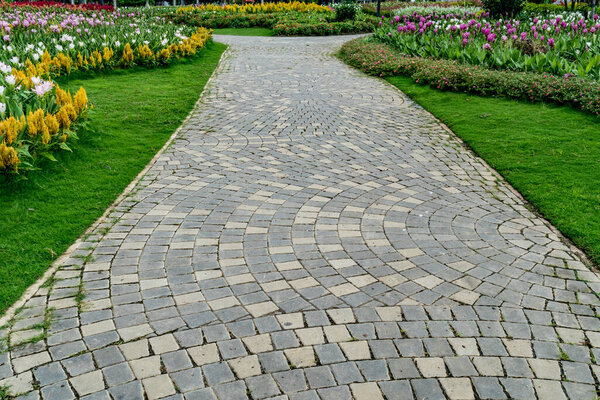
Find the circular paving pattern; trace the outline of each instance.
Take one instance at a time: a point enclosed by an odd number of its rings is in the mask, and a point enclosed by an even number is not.
[[[346,67],[330,55],[346,38],[222,38],[231,46],[199,104],[174,141],[134,189],[62,265],[51,283],[38,290],[4,332],[8,351],[0,356],[0,384],[27,399],[320,399],[532,399],[593,399],[598,395],[600,348],[600,280],[552,230],[433,118],[392,87]]]

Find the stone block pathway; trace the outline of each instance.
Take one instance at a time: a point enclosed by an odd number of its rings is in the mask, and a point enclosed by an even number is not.
[[[478,399],[595,399],[600,377],[600,280],[543,220],[534,215],[518,197],[432,117],[391,86],[349,68],[331,56],[346,38],[254,38],[218,37],[231,46],[195,111],[173,143],[132,191],[1,332],[8,350],[0,355],[0,384],[22,399],[189,399]]]

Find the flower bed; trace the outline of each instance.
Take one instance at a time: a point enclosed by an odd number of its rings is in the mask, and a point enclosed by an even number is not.
[[[466,0],[462,1],[453,1],[425,2],[416,4],[408,1],[396,1],[382,2],[380,10],[382,15],[388,17],[405,13],[404,9],[417,7],[420,9],[430,9],[434,8],[443,9],[462,7],[481,7],[482,5],[481,1],[477,0]],[[377,8],[375,3],[365,3],[362,8],[363,12],[372,15],[377,15]]]
[[[596,14],[593,19],[586,20],[580,13],[572,13],[547,17],[533,17],[524,21],[516,20],[489,21],[488,13],[478,12],[459,14],[441,14],[435,13],[424,15],[417,13],[385,19],[375,34],[378,40],[393,46],[405,54],[423,57],[456,60],[464,63],[481,65],[489,68],[518,71],[531,71],[561,75],[567,74],[600,79],[600,23]]]
[[[55,160],[53,152],[60,149],[70,150],[68,142],[77,137],[76,131],[83,126],[88,108],[85,90],[81,88],[74,97],[60,89],[53,79],[73,72],[130,67],[136,65],[151,67],[170,63],[180,58],[195,54],[212,37],[207,29],[177,25],[160,18],[138,12],[100,11],[46,4],[39,7],[28,6],[4,8],[0,13],[0,26],[3,44],[0,53],[0,172],[11,173],[35,168],[41,159]]]
[[[360,13],[353,19],[338,21],[335,9],[311,3],[289,2],[291,3],[270,3],[251,5],[227,5],[223,6],[211,5],[191,6],[181,7],[175,10],[169,9],[163,14],[166,18],[178,24],[198,26],[215,29],[220,28],[240,28],[259,27],[272,29],[276,35],[287,36],[298,36],[327,35],[371,32],[377,26],[378,18]]]
[[[388,44],[383,44],[371,39],[356,39],[343,45],[339,56],[347,63],[371,75],[380,76],[408,75],[420,84],[429,84],[436,89],[458,91],[484,95],[496,95],[536,102],[543,101],[561,104],[569,104],[576,108],[596,115],[600,115],[600,82],[574,77],[556,76],[549,74],[491,70],[450,60],[437,60],[403,54]]]

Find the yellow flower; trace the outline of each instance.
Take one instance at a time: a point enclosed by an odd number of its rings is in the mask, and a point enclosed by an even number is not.
[[[0,136],[4,135],[4,141],[8,144],[12,144],[18,135],[17,126],[17,121],[12,116],[7,119],[0,122]]]
[[[74,100],[74,106],[75,110],[78,114],[87,107],[88,99],[86,93],[86,92],[83,87],[80,87],[80,88],[75,95]]]
[[[49,113],[45,116],[44,120],[45,124],[47,127],[50,135],[53,136],[59,132],[60,126],[58,121],[56,117]]]
[[[70,93],[65,91],[59,87],[57,84],[56,95],[56,101],[59,106],[64,106],[64,105],[72,103],[72,99]]]
[[[3,169],[17,171],[20,160],[16,151],[13,147],[7,146],[3,140],[0,146],[0,169]]]
[[[122,56],[122,62],[123,64],[128,65],[132,63],[133,61],[133,56],[134,58],[133,51],[129,43],[127,43],[124,48]]]
[[[105,62],[107,62],[112,58],[114,53],[113,50],[106,47],[104,47],[103,52],[103,58]]]
[[[28,132],[31,137],[35,137],[39,133],[43,133],[42,125],[44,124],[43,120],[44,116],[44,111],[41,109],[39,109],[34,112],[30,112],[27,117]]]
[[[69,116],[69,114],[66,109],[67,105],[64,105],[59,111],[56,115],[56,117],[61,127],[68,130],[71,124],[71,120]]]

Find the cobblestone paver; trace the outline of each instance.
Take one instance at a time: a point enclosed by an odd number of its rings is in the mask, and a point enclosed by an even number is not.
[[[2,332],[9,350],[0,355],[0,384],[28,399],[345,399],[596,399],[600,373],[600,281],[541,218],[536,217],[516,195],[428,114],[390,86],[349,69],[330,55],[346,38],[227,38],[231,47],[200,104],[175,141],[141,181],[134,193],[122,202]]]

